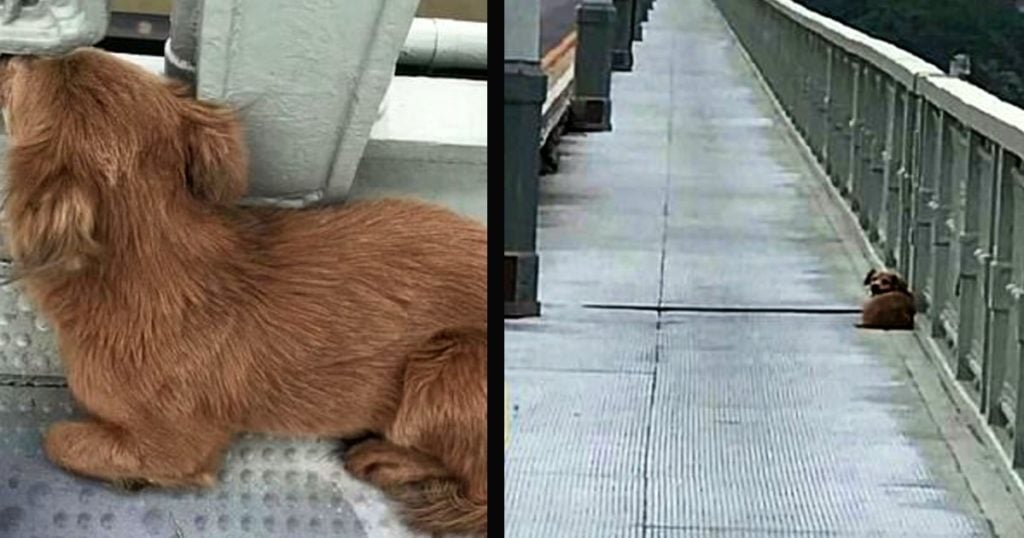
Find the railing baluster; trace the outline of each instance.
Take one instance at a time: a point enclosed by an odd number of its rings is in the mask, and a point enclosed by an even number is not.
[[[826,172],[830,177],[834,177],[834,169],[832,158],[834,154],[831,149],[834,137],[832,130],[832,124],[834,120],[833,98],[834,84],[833,70],[835,51],[834,47],[825,44],[825,69],[824,92],[821,103],[822,111],[822,119],[820,125],[822,132],[821,149],[823,166]]]
[[[1021,311],[1024,306],[1024,260],[1020,249],[1015,249],[1013,258],[1011,283],[1007,287],[1013,300],[1011,307],[1011,315],[1015,322],[1015,347],[1011,348],[1012,361],[1007,364],[1007,377],[1014,383],[1010,388],[1010,408],[1013,414],[1013,453],[1012,458],[1014,467],[1019,468],[1024,467],[1024,400],[1021,396],[1021,389],[1024,385],[1024,316]],[[1024,239],[1024,186],[1019,175],[1013,186],[1013,223],[1012,242],[1016,243]]]
[[[1005,393],[1006,407],[1012,425],[1013,445],[1013,467],[1024,467],[1024,398],[1021,398],[1021,389],[1024,385],[1024,346],[1024,316],[1021,311],[1024,306],[1024,250],[1015,247],[1010,257],[1010,283],[1006,286],[1011,298],[1009,314],[1011,333],[1010,340],[1011,344],[1007,353]],[[1024,240],[1024,175],[1019,165],[1013,169],[1012,193],[1009,198],[1012,202],[1012,219],[1009,245],[1012,245]]]
[[[945,338],[949,337],[943,326],[943,314],[946,310],[950,290],[947,284],[950,272],[948,264],[950,248],[951,232],[946,222],[949,218],[953,176],[952,119],[941,113],[939,119],[937,132],[936,175],[936,183],[935,196],[931,205],[932,210],[932,244],[933,252],[930,270],[932,299],[933,308],[930,313],[931,336]]]
[[[850,116],[847,127],[848,145],[848,165],[846,179],[847,187],[850,193],[851,206],[858,215],[861,225],[864,226],[863,187],[863,182],[861,178],[862,163],[861,150],[862,130],[863,118],[861,108],[861,104],[864,99],[865,88],[862,82],[864,69],[858,61],[851,61],[849,70],[851,86],[850,109]]]
[[[1012,278],[1014,199],[1014,172],[1018,158],[1001,148],[998,152],[995,178],[998,183],[998,190],[992,201],[994,221],[987,303],[989,321],[985,344],[988,360],[985,387],[982,397],[988,423],[996,425],[1005,425],[1007,418],[1000,403],[1003,399],[1010,341],[1008,328],[1011,297],[1008,288]]]
[[[901,192],[901,173],[902,167],[900,147],[902,146],[903,126],[902,96],[899,86],[887,79],[885,89],[886,100],[885,115],[885,139],[881,155],[883,171],[882,183],[884,187],[882,200],[880,204],[879,216],[881,220],[881,244],[883,259],[886,264],[894,267],[898,265],[896,256],[899,248],[899,219],[900,215],[899,204]]]
[[[933,303],[931,277],[931,268],[933,253],[932,228],[934,207],[933,200],[935,189],[937,142],[936,116],[929,105],[922,100],[918,100],[918,140],[916,144],[917,157],[914,178],[914,210],[915,226],[913,244],[914,252],[913,279],[912,283],[919,294],[921,310],[926,314],[931,308]]]
[[[979,305],[984,303],[983,286],[979,281],[982,264],[986,264],[989,258],[988,245],[981,243],[979,220],[982,190],[982,183],[992,178],[984,178],[982,170],[982,143],[976,134],[967,131],[966,176],[963,180],[966,188],[965,200],[958,240],[959,256],[959,300],[950,301],[958,307],[956,350],[958,379],[984,379],[984,357],[975,357],[976,319],[984,319],[984,313],[975,312]],[[975,372],[972,362],[980,364],[981,371]]]
[[[904,274],[913,278],[911,252],[912,234],[915,227],[913,223],[914,193],[914,188],[913,184],[916,171],[917,155],[915,149],[920,138],[919,134],[918,113],[918,98],[909,92],[903,92],[902,97],[903,116],[902,125],[902,138],[899,150],[901,154],[900,180],[899,219],[899,229],[900,241],[897,268]],[[912,287],[916,282],[910,281]]]

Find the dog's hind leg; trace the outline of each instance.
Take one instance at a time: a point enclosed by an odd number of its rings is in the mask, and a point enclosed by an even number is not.
[[[129,430],[113,425],[92,420],[75,422],[61,422],[52,426],[45,435],[44,448],[49,458],[59,466],[77,474],[118,483],[139,481],[164,486],[194,486],[207,487],[214,485],[222,451],[230,439],[230,433],[189,425],[187,430],[155,427],[152,423],[144,430]]]
[[[402,398],[394,421],[384,433],[385,441],[368,447],[362,455],[358,445],[352,449],[353,461],[348,465],[367,467],[365,459],[377,463],[378,480],[402,478],[407,487],[389,487],[388,491],[403,505],[405,514],[413,526],[429,532],[483,532],[486,526],[487,472],[486,466],[487,424],[487,345],[486,328],[453,329],[438,332],[409,356],[405,371]]]

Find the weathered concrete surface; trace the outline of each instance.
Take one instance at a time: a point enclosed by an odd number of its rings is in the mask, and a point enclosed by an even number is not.
[[[614,132],[564,138],[560,173],[542,179],[539,240],[542,318],[505,322],[506,375],[511,402],[511,429],[505,469],[505,528],[511,537],[726,536],[1024,536],[1024,525],[988,454],[964,424],[911,335],[858,331],[853,327],[862,296],[861,279],[868,266],[823,189],[823,182],[806,163],[710,0],[660,0],[636,53],[635,72],[613,76]]]
[[[198,97],[228,102],[245,109],[244,117],[251,162],[250,195],[278,202],[284,200],[295,203],[342,200],[350,187],[373,126],[379,115],[379,106],[393,76],[395,64],[415,14],[417,0],[342,2],[297,1],[281,4],[273,2],[233,0],[203,3],[196,76]]]

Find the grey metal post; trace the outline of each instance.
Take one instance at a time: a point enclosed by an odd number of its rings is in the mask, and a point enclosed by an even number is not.
[[[173,4],[170,19],[170,35],[165,45],[165,74],[194,86],[196,81],[197,49],[197,42],[202,9],[202,2],[198,0],[175,0]]]
[[[612,69],[616,71],[631,71],[633,64],[632,42],[633,24],[633,7],[636,0],[614,0],[614,5],[616,12],[615,32],[612,51]]]
[[[632,35],[631,39],[638,42],[643,40],[643,26],[642,28],[643,13],[646,11],[644,7],[645,0],[633,0],[632,13]]]
[[[611,49],[615,28],[615,9],[611,0],[584,0],[577,10],[577,22],[578,42],[575,59],[575,93],[572,103],[572,127],[579,130],[590,131],[604,131],[611,130],[611,111],[610,88],[612,63],[611,56]]]
[[[539,39],[540,19],[539,0],[505,0],[504,103],[504,265],[504,317],[539,316],[540,308],[537,295],[538,260],[536,244],[541,108],[547,93],[546,77],[540,69],[539,54]]]

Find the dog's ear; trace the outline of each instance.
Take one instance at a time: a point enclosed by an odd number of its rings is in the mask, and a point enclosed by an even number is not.
[[[893,284],[898,290],[906,292],[909,291],[909,286],[906,280],[902,276],[897,274],[893,274],[892,279]]]
[[[242,128],[233,111],[227,107],[183,97],[185,127],[186,175],[187,187],[196,198],[219,205],[230,205],[242,197],[247,189],[248,155]]]
[[[864,285],[868,285],[874,277],[876,273],[876,269],[872,268],[867,273],[864,280]]]
[[[8,166],[11,180],[20,181],[22,188],[11,189],[4,204],[5,215],[10,221],[19,223],[16,227],[10,227],[9,246],[12,255],[22,270],[58,268],[66,270],[76,270],[82,268],[87,260],[100,252],[100,245],[96,238],[96,216],[99,199],[93,177],[80,177],[63,162],[48,155],[34,155],[27,148],[12,147],[8,153]]]

